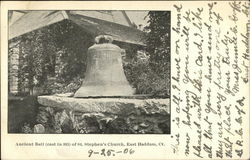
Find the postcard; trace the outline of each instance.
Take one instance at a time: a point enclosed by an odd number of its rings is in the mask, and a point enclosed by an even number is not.
[[[180,159],[249,159],[249,66],[250,2],[246,1],[11,1],[2,1],[1,6],[1,159],[7,160],[22,159],[85,159],[139,159],[144,160],[157,159],[161,160]]]

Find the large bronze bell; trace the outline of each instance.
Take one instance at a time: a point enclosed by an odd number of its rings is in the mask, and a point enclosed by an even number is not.
[[[95,38],[96,43],[88,49],[87,56],[87,65],[85,77],[80,88],[76,92],[73,97],[100,97],[105,96],[103,97],[110,96],[129,96],[134,94],[134,90],[129,84],[124,73],[122,64],[121,49],[116,45],[112,44],[112,37],[104,35]]]

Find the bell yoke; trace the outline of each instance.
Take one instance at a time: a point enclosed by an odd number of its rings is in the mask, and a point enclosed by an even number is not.
[[[122,64],[121,49],[116,45],[112,44],[113,40],[111,36],[103,35],[95,37],[95,41],[96,43],[88,49],[87,56],[87,66],[86,70],[85,77],[80,88],[76,92],[73,97],[86,97],[119,96],[130,96],[134,94],[134,89],[130,85],[125,76]]]

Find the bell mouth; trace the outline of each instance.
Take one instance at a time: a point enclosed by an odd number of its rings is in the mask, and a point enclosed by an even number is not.
[[[130,96],[134,95],[135,91],[134,87],[133,89],[129,84],[122,84],[113,86],[109,85],[86,85],[84,82],[83,85],[75,92],[74,97],[78,98],[87,97],[106,97],[123,96]]]

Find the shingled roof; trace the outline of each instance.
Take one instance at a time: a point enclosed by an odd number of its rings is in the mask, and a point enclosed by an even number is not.
[[[104,13],[96,11],[29,11],[22,16],[14,22],[9,26],[9,40],[38,29],[66,20],[70,22],[78,25],[86,31],[90,33],[94,36],[103,34],[110,35],[117,41],[139,45],[144,45],[144,32],[132,27],[130,21],[125,12],[115,13],[120,11],[115,11],[110,12],[104,11]]]

